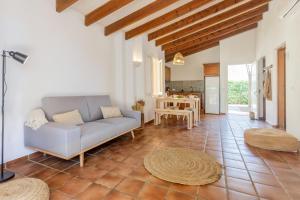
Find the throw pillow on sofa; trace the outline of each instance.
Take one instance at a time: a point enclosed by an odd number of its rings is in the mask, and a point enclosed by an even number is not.
[[[82,119],[81,115],[78,110],[74,110],[69,112],[57,114],[53,115],[53,119],[55,122],[67,124],[74,125],[80,125],[84,123]]]
[[[101,109],[103,116],[104,119],[109,118],[118,117],[122,117],[122,115],[120,109],[118,107],[108,106],[104,106],[106,107],[101,107]]]

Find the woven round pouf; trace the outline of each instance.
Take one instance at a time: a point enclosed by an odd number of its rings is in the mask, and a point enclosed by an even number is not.
[[[49,189],[46,183],[39,179],[29,178],[22,178],[14,180],[4,183],[0,184],[0,199],[3,200],[49,200]]]
[[[216,162],[214,158],[202,152],[189,149],[185,148],[165,148],[160,150],[157,150],[147,155],[144,159],[144,166],[152,175],[156,177],[170,182],[188,185],[203,185],[215,182],[215,181],[219,180],[222,174],[222,168],[220,164]]]
[[[253,129],[249,129],[245,130],[244,134],[245,142],[250,145],[255,147],[264,149],[269,150],[279,151],[292,152],[297,152],[299,148],[299,146],[298,139],[292,135],[282,130],[275,129],[271,128],[251,128]]]

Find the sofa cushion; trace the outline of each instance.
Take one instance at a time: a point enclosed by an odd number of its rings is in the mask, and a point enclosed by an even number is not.
[[[124,117],[117,117],[115,118],[109,118],[96,121],[96,122],[103,123],[107,123],[113,125],[114,128],[117,129],[120,134],[135,128],[137,128],[139,127],[139,123],[136,119],[132,118]]]
[[[102,142],[103,140],[103,142],[115,137],[119,135],[118,129],[115,128],[115,127],[108,123],[103,123],[98,121],[96,122],[88,122],[80,126],[81,130],[81,150],[94,146]]]
[[[119,108],[118,107],[110,106],[101,106],[101,109],[103,116],[104,119],[118,117],[123,117]]]
[[[80,113],[83,120],[84,121],[90,121],[90,116],[88,106],[85,97],[79,96],[72,96],[68,97],[46,97],[42,99],[42,109],[44,110],[48,120],[53,121],[53,115],[56,114],[63,113],[71,111],[78,109]]]
[[[87,102],[90,115],[90,117],[89,121],[93,121],[101,119],[103,119],[103,115],[100,108],[102,106],[109,106],[113,105],[111,103],[110,97],[107,95],[101,95],[97,96],[86,96],[86,100]]]
[[[60,123],[74,125],[80,125],[84,123],[80,114],[78,110],[76,108],[76,110],[59,114],[56,114],[52,116],[54,121]]]
[[[68,157],[76,155],[80,152],[80,148],[81,132],[79,126],[70,125],[59,123],[54,122],[50,122],[45,124],[38,129],[34,130],[28,127],[24,126],[24,142],[25,146],[32,147],[40,149],[47,151],[52,152],[61,156]]]

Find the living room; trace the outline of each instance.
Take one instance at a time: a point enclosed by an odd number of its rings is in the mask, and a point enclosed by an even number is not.
[[[26,0],[1,0],[0,13],[0,43],[4,71],[2,72],[4,107],[2,139],[2,161],[4,170],[1,174],[0,199],[87,199],[270,199],[300,199],[299,156],[290,142],[286,149],[281,149],[286,138],[295,143],[300,139],[299,112],[300,81],[298,77],[300,60],[299,53],[299,28],[300,16],[298,0],[137,0]],[[145,166],[147,154],[174,147],[184,149],[183,154],[194,155],[190,150],[202,153],[214,172],[214,181],[191,183],[195,179],[184,177],[186,182],[171,180],[152,171],[149,163]],[[228,114],[228,66],[255,62],[259,82],[254,88],[265,89],[266,80],[270,81],[268,95],[256,95],[250,107],[255,120],[245,116]],[[206,101],[205,78],[212,74],[206,74],[205,65],[218,62],[218,72],[212,76],[218,77],[218,113],[205,112]],[[171,82],[201,82],[203,97],[172,94],[167,97],[165,77],[165,65],[171,68]],[[246,141],[245,131],[252,128],[279,128],[290,134],[284,134],[272,149],[265,146],[269,138],[262,138],[261,147]],[[73,126],[72,133],[64,126],[51,125],[55,119],[54,115],[74,111],[75,106],[78,112],[74,113],[81,121]],[[88,123],[94,123],[88,130],[99,130],[101,137],[92,137],[81,143],[81,132]],[[280,80],[278,51],[284,48],[284,82]],[[8,197],[9,190],[12,195],[18,179],[29,192]],[[37,122],[29,117],[35,117],[37,109],[47,121],[37,127],[28,127]],[[183,104],[175,106],[176,102],[183,100],[199,102],[194,108],[182,108]],[[176,63],[176,54],[181,52],[183,57]],[[112,117],[112,113],[125,118],[129,121]],[[163,104],[157,106],[157,100],[166,100]],[[162,161],[154,163],[163,168]],[[189,156],[182,156],[182,164]],[[206,167],[192,161],[195,166]],[[188,174],[178,172],[177,177]],[[105,112],[105,106],[113,109]],[[270,79],[264,78],[269,73]],[[100,127],[98,123],[106,124]],[[181,155],[182,151],[174,154]]]

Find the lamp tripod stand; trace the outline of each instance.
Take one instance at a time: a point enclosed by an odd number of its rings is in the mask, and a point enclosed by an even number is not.
[[[1,163],[0,182],[4,182],[14,177],[16,173],[5,170],[4,172],[4,139],[5,133],[4,135],[5,129],[5,96],[7,88],[6,79],[5,81],[6,69],[6,58],[9,57],[10,57],[19,62],[23,64],[25,63],[28,57],[28,56],[18,52],[8,51],[3,50],[2,53],[2,96],[1,117]]]

